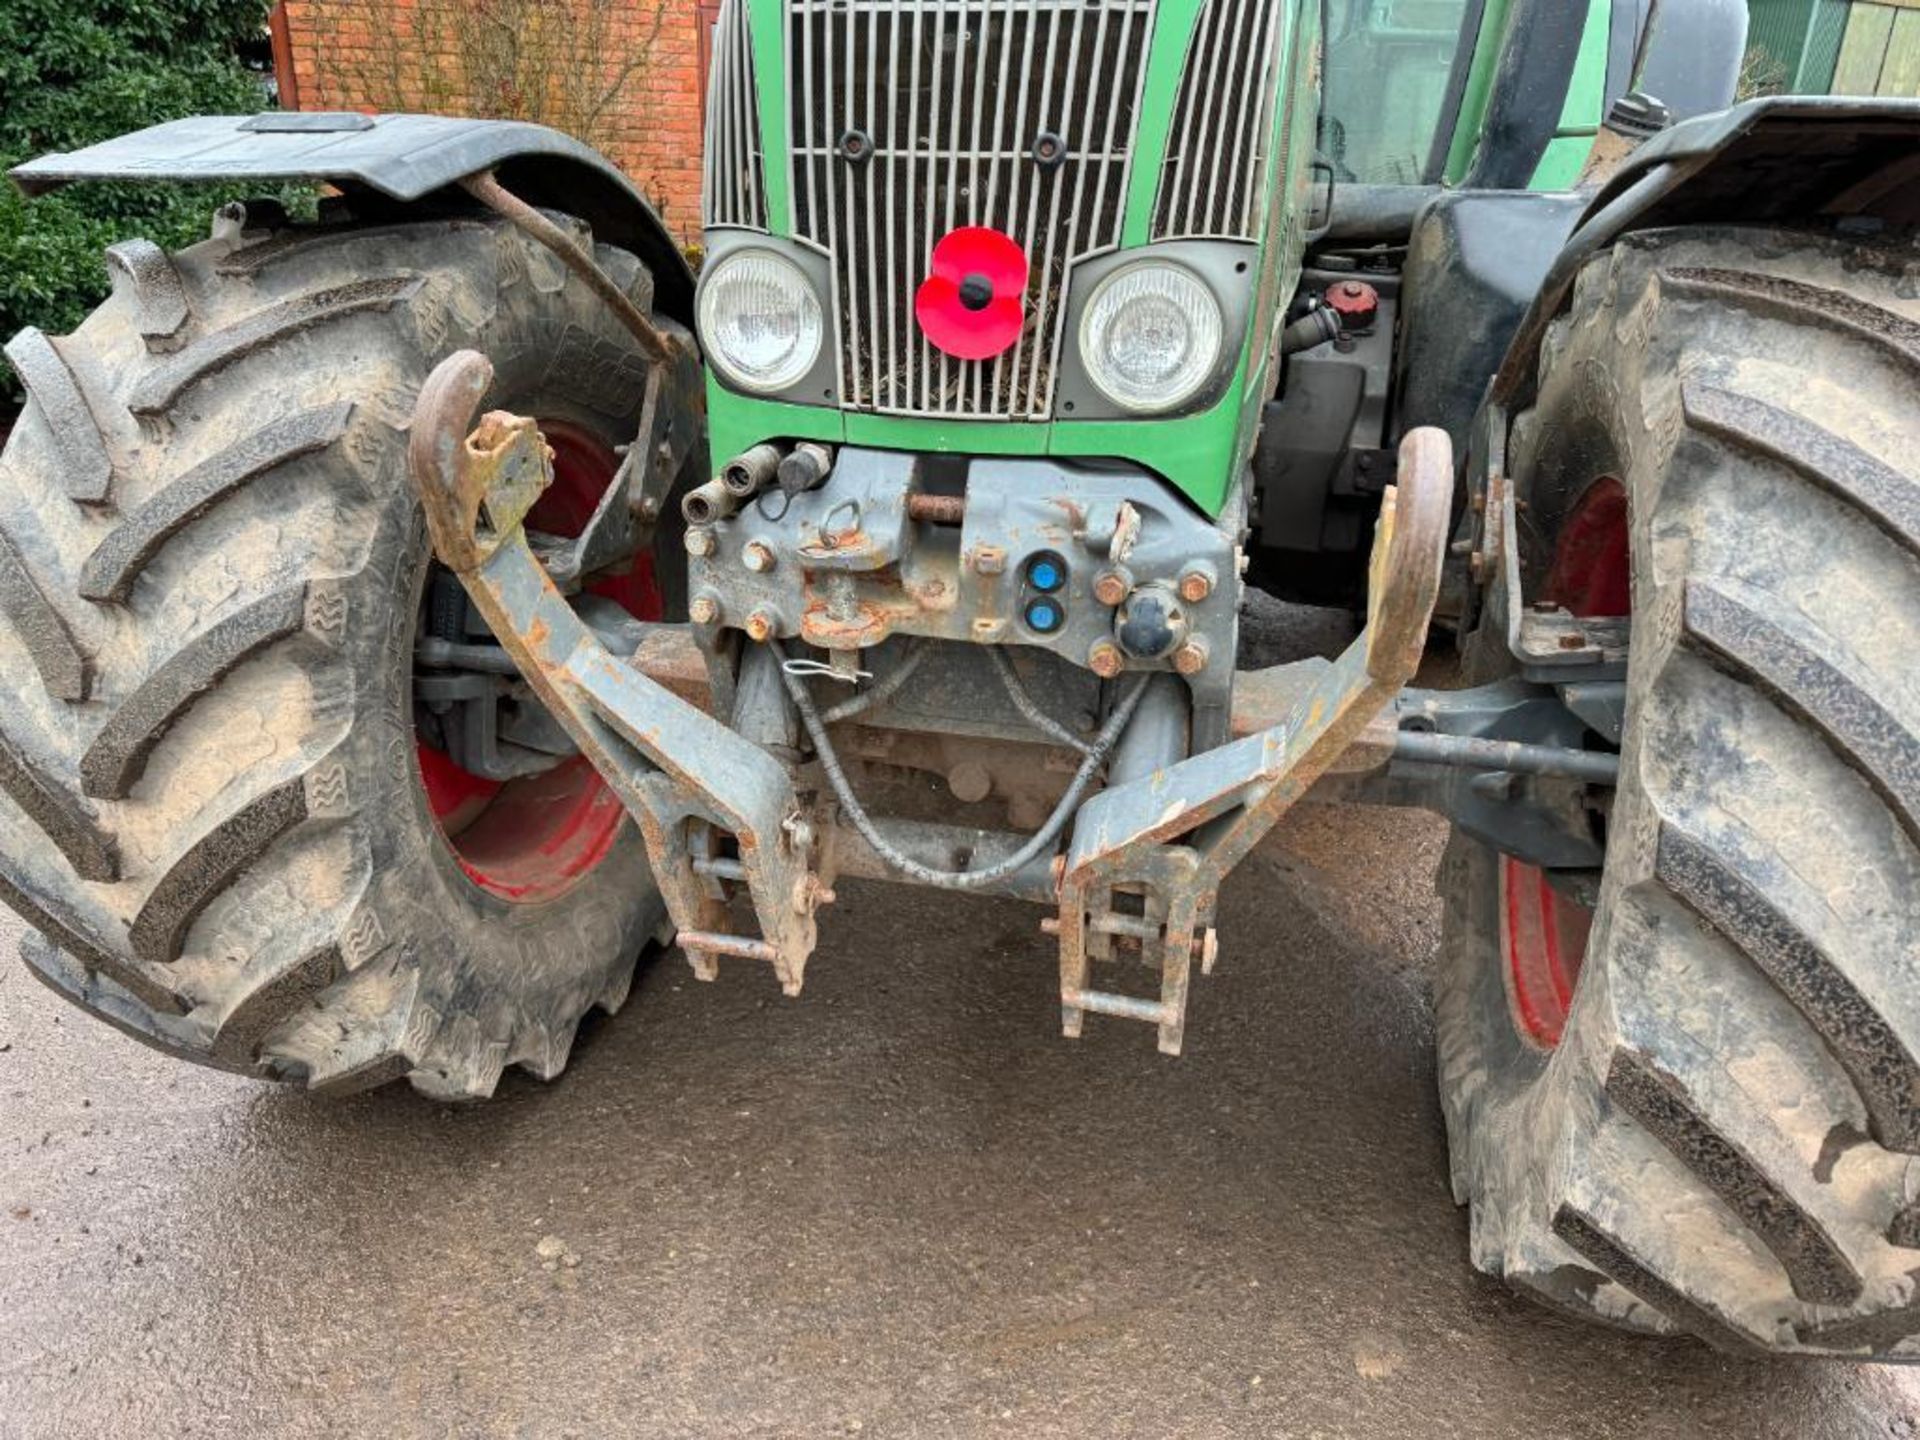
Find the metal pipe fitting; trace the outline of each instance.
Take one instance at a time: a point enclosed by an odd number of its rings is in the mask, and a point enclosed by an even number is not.
[[[801,442],[778,463],[777,478],[780,489],[790,495],[817,488],[831,475],[835,455],[831,448],[810,442]]]
[[[1322,306],[1314,309],[1287,325],[1282,332],[1279,349],[1282,356],[1313,348],[1339,337],[1342,331],[1338,315],[1329,307]]]
[[[739,497],[726,484],[722,478],[714,478],[689,491],[682,499],[682,513],[688,524],[695,526],[707,525],[729,517],[735,513]]]
[[[1617,785],[1620,763],[1618,754],[1421,731],[1400,731],[1394,739],[1394,759],[1480,770],[1562,777],[1600,785]]]
[[[755,446],[730,460],[722,467],[719,478],[726,489],[738,499],[745,501],[775,482],[782,454],[774,444],[764,443]]]
[[[966,505],[965,496],[915,493],[908,496],[907,511],[909,518],[917,522],[948,526],[961,526],[964,522]]]

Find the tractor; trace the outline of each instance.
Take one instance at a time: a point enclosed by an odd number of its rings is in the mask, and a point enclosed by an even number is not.
[[[557,1076],[586,1011],[619,1009],[643,954],[677,948],[699,978],[746,966],[797,997],[836,884],[865,879],[1030,901],[1066,1035],[1131,1022],[1176,1056],[1217,959],[1259,964],[1213,926],[1227,874],[1300,803],[1411,806],[1450,821],[1436,1004],[1440,1095],[1475,1266],[1560,1311],[1745,1352],[1915,1359],[1920,1308],[1920,103],[1738,94],[1746,12],[1719,0],[723,0],[712,35],[699,276],[639,192],[593,149],[538,125],[424,115],[299,112],[180,120],[15,169],[28,193],[94,180],[315,186],[317,214],[234,202],[178,254],[134,238],[107,250],[112,296],[70,336],[25,329],[4,346],[29,398],[0,463],[0,898],[28,922],[24,964],[55,992],[139,1040],[199,1062],[332,1095],[398,1079],[445,1101],[486,1097],[509,1065]],[[1353,612],[1357,638],[1336,658],[1243,668],[1242,618],[1256,593]],[[1454,685],[1415,685],[1424,658],[1448,646]]]

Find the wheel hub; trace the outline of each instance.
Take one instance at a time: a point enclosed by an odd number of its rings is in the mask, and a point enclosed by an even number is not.
[[[1555,1049],[1563,1035],[1586,952],[1595,912],[1555,888],[1544,869],[1503,855],[1500,864],[1500,932],[1513,1020],[1523,1037],[1541,1049]],[[1581,618],[1631,614],[1631,580],[1627,496],[1619,479],[1605,475],[1587,489],[1561,527],[1544,596]]]
[[[626,818],[625,809],[587,759],[567,756],[538,773],[501,782],[464,769],[424,733],[415,733],[420,780],[434,820],[468,880],[490,894],[512,903],[533,904],[558,898],[593,870],[610,852]],[[553,454],[553,482],[527,517],[528,528],[567,539],[581,533],[619,468],[615,452],[589,431],[563,421],[542,421],[541,432]],[[642,553],[623,571],[605,576],[586,587],[588,593],[611,599],[638,619],[658,619],[664,610],[649,555]]]

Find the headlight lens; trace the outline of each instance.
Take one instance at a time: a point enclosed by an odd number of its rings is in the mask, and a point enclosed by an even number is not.
[[[823,336],[822,310],[817,295],[803,271],[790,260],[769,250],[747,249],[723,257],[701,287],[698,311],[700,333],[709,359],[738,387],[758,392],[773,392],[792,386],[812,368],[820,352]]]
[[[1118,270],[1101,281],[1083,312],[1079,339],[1081,359],[1090,380],[1112,403],[1132,411],[1168,410],[1193,396],[1213,373],[1219,358],[1224,328],[1220,306],[1208,286],[1189,269],[1161,261],[1145,261]]]

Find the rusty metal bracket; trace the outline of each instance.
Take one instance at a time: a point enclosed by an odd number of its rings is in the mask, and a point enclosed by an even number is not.
[[[1488,492],[1486,519],[1489,582],[1500,586],[1505,613],[1507,646],[1528,679],[1547,683],[1624,679],[1630,617],[1582,618],[1551,602],[1528,603],[1524,600],[1518,540],[1517,500],[1511,483],[1501,479]]]
[[[1318,672],[1276,724],[1093,797],[1081,810],[1060,873],[1058,927],[1063,1031],[1076,1037],[1088,1010],[1155,1023],[1161,1052],[1180,1053],[1191,962],[1210,970],[1215,948],[1212,922],[1219,884],[1289,809],[1340,757],[1416,673],[1438,591],[1448,535],[1453,479],[1451,444],[1445,432],[1425,426],[1408,434],[1400,446],[1396,484],[1385,492],[1371,557],[1367,625],[1337,661]],[[1090,961],[1103,955],[1116,935],[1138,942],[1162,972],[1159,1001],[1091,989]],[[1116,892],[1141,896],[1138,913],[1114,909]]]
[[[473,421],[494,372],[484,356],[464,350],[440,363],[421,390],[411,424],[409,463],[436,554],[457,575],[480,613],[541,700],[619,797],[640,827],[656,879],[697,976],[712,979],[720,954],[771,962],[785,993],[797,995],[815,940],[814,909],[823,897],[811,865],[814,842],[786,771],[775,759],[608,650],[568,604],[530,547],[521,523],[551,478],[550,455],[532,420],[495,411]],[[727,934],[727,890],[716,875],[735,873],[751,897],[762,935]],[[737,855],[722,853],[729,839]]]
[[[672,359],[677,345],[632,301],[595,262],[591,254],[544,214],[504,188],[490,169],[462,179],[459,184],[476,200],[495,212],[533,239],[550,250],[592,289],[595,295],[613,311],[639,343],[649,360],[659,365]]]

